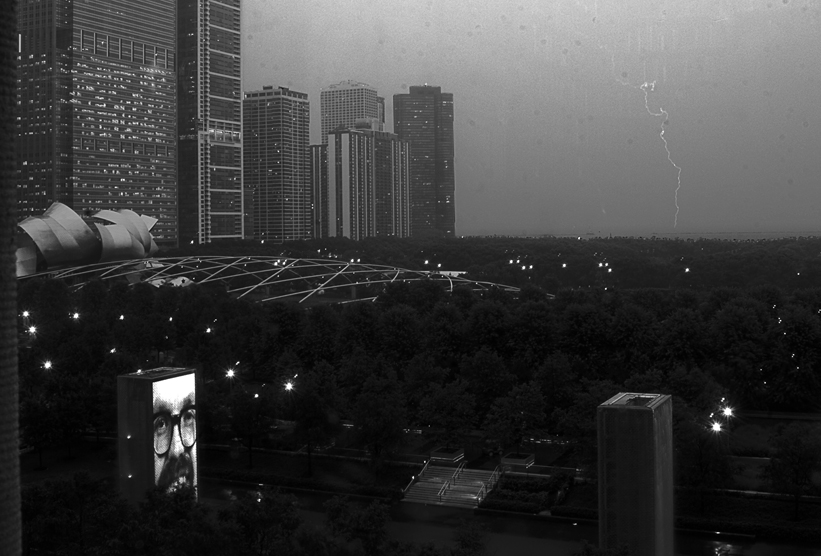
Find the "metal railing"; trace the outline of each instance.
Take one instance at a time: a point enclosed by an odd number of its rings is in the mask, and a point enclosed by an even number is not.
[[[500,465],[497,466],[491,475],[488,481],[489,485],[488,490],[492,490],[495,486],[501,476]]]
[[[466,464],[465,460],[459,464],[459,465],[456,470],[453,474],[451,478],[454,484],[457,483],[457,480],[459,476],[463,470]]]
[[[441,488],[438,493],[438,497],[440,502],[441,502],[443,493],[447,492],[448,489],[450,484],[450,481],[446,481]]]
[[[407,486],[403,489],[402,490],[403,494],[405,492],[413,485],[417,478],[421,478],[427,468],[430,461],[431,460],[427,460],[418,475],[413,476]]]
[[[495,486],[503,472],[503,468],[498,464],[487,481],[482,483],[476,497],[479,504]]]
[[[480,503],[487,494],[486,484],[484,483],[483,482],[477,494],[477,502],[479,502]]]

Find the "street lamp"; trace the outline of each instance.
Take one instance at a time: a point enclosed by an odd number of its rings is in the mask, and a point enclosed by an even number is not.
[[[232,392],[233,386],[233,378],[234,378],[236,374],[233,368],[229,368],[226,372],[226,376],[229,382],[229,392]]]

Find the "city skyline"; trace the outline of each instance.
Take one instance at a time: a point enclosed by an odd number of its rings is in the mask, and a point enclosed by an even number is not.
[[[203,224],[197,241],[215,237],[241,237],[242,197],[238,166],[228,147],[238,149],[236,121],[217,118],[235,110],[231,104],[272,66],[270,83],[308,92],[309,101],[338,79],[364,79],[387,98],[419,83],[435,83],[460,98],[454,120],[454,167],[460,181],[459,235],[652,235],[694,237],[702,235],[759,237],[815,234],[821,202],[815,183],[821,163],[813,154],[821,140],[821,118],[814,108],[821,76],[809,56],[817,42],[820,10],[790,2],[762,7],[700,5],[685,14],[658,4],[640,10],[629,3],[620,11],[608,2],[578,3],[573,6],[488,6],[468,13],[430,3],[425,9],[401,5],[394,13],[364,12],[362,32],[317,58],[319,46],[336,37],[338,24],[319,37],[312,25],[293,38],[285,32],[279,39],[292,46],[272,56],[257,26],[271,16],[254,0],[247,0],[240,19],[238,7],[220,3],[213,15],[235,31],[216,24],[219,36],[198,65],[213,82],[206,97],[185,105],[194,94],[191,56],[180,55],[179,173],[177,179],[181,233],[192,228],[190,215]],[[208,149],[197,148],[197,156],[219,155],[221,163],[193,178],[190,122],[201,104],[210,117]],[[159,181],[169,181],[170,150],[152,148],[147,169]],[[90,168],[90,174],[63,180],[64,193],[105,173],[122,171]],[[134,200],[167,207],[171,194],[154,184],[140,193],[145,196],[160,193],[167,198]],[[93,48],[95,57],[121,49],[108,32]],[[248,46],[250,71],[244,83],[239,75],[241,42]],[[384,129],[392,130],[391,106],[383,101]],[[94,149],[132,149],[134,145],[95,143]],[[180,52],[191,51],[190,35],[180,31]],[[180,3],[180,22],[197,4]],[[460,37],[457,32],[468,22],[475,23]],[[240,42],[239,21],[248,26]],[[362,57],[347,56],[358,45]],[[39,164],[23,171],[45,172]],[[293,17],[298,22],[305,11],[294,10]],[[401,21],[416,34],[395,27]],[[227,210],[211,211],[211,201]],[[321,131],[315,120],[310,136]],[[219,71],[206,70],[212,59]],[[434,62],[429,54],[444,53]],[[294,79],[310,82],[298,87]]]
[[[369,83],[390,101],[393,94],[406,93],[411,85],[436,84],[459,99],[454,119],[455,171],[459,181],[458,235],[511,234],[682,235],[816,231],[821,197],[814,177],[821,174],[821,162],[814,154],[821,143],[821,118],[816,110],[821,74],[810,53],[819,50],[819,8],[797,2],[712,4],[699,1],[685,9],[662,2],[645,3],[604,1],[558,2],[553,4],[489,2],[479,6],[403,2],[384,10],[358,0],[344,6],[325,1],[304,5],[287,0],[275,11],[259,0],[245,2],[247,87],[262,79],[308,92],[312,103],[326,84],[349,78]],[[287,42],[289,49],[275,52],[270,46],[273,37]],[[392,106],[386,105],[386,128],[392,130]]]
[[[18,110],[17,115],[18,218],[41,215],[55,200],[68,204],[79,214],[87,216],[102,209],[131,209],[159,220],[152,230],[158,245],[173,246],[177,241],[177,187],[175,125],[176,86],[173,0],[154,0],[142,3],[113,0],[104,5],[92,3],[73,5],[69,0],[58,0],[49,3],[23,2],[18,25],[19,41]],[[141,20],[147,24],[136,28],[128,22]]]

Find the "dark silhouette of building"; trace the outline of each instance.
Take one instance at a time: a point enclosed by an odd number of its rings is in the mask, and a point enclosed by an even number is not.
[[[309,103],[307,94],[280,87],[265,86],[261,91],[246,92],[243,104],[243,170],[245,190],[250,193],[250,206],[246,206],[246,237],[252,232],[253,239],[279,241],[312,238],[312,218],[309,137]]]
[[[105,209],[129,209],[158,219],[153,231],[157,244],[174,245],[177,241],[177,187],[175,39],[175,0],[154,0],[145,3],[120,0],[81,2],[67,0],[21,0],[19,17],[18,94],[16,139],[19,218],[42,214],[53,202],[61,202],[82,215]]]
[[[0,225],[3,246],[0,250],[0,328],[7,331],[0,338],[0,467],[3,471],[0,475],[0,554],[15,556],[22,554],[22,528],[20,482],[20,454],[18,353],[17,335],[11,332],[17,324],[19,316],[16,297],[17,285],[15,275],[15,249],[14,234],[16,218],[17,161],[13,149],[17,132],[14,120],[17,99],[16,70],[19,65],[16,29],[18,3],[13,1],[5,3],[4,17],[0,18],[0,144],[5,147],[0,153]]]
[[[180,243],[207,243],[214,240],[243,238],[244,204],[245,200],[242,184],[242,160],[240,0],[177,0],[178,103]]]
[[[411,146],[411,187],[412,219],[411,232],[413,236],[433,235],[451,237],[455,236],[455,190],[453,121],[454,117],[453,94],[441,92],[441,87],[426,86],[410,86],[410,93],[394,95],[394,131],[400,138],[409,142]]]
[[[597,414],[598,436],[599,512],[599,548],[615,548],[625,543],[634,556],[673,555],[673,483],[672,400],[670,395],[634,393],[620,393],[599,406]]]

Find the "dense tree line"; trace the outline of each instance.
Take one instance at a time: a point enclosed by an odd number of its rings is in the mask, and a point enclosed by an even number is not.
[[[166,253],[172,255],[230,255],[243,254],[335,259],[388,265],[417,270],[466,271],[469,278],[518,286],[533,285],[553,293],[562,288],[682,288],[709,289],[717,287],[748,287],[774,284],[786,289],[813,287],[821,281],[821,238],[809,237],[771,240],[735,241],[706,239],[692,240],[671,240],[639,238],[584,238],[469,237],[452,239],[370,238],[356,242],[342,237],[275,244],[249,241],[186,247]]]
[[[784,290],[772,287],[659,290],[562,289],[553,300],[536,288],[525,288],[516,299],[495,289],[480,295],[463,288],[450,293],[434,282],[393,283],[376,302],[301,307],[293,304],[253,304],[230,298],[220,286],[175,288],[93,282],[76,291],[59,281],[27,280],[19,291],[21,398],[23,439],[36,447],[69,446],[77,435],[95,430],[115,431],[116,375],[158,365],[198,366],[204,386],[199,399],[203,439],[228,426],[251,448],[278,418],[297,421],[296,436],[310,451],[333,436],[343,421],[350,421],[377,465],[396,447],[406,426],[429,427],[445,445],[456,442],[469,430],[483,428],[491,444],[513,449],[535,431],[561,435],[573,441],[578,464],[592,466],[595,454],[595,407],[620,390],[661,392],[674,395],[677,444],[696,443],[723,397],[733,406],[751,409],[807,410],[816,408],[821,390],[821,289]],[[712,485],[725,470],[709,469],[681,475],[694,484]]]

